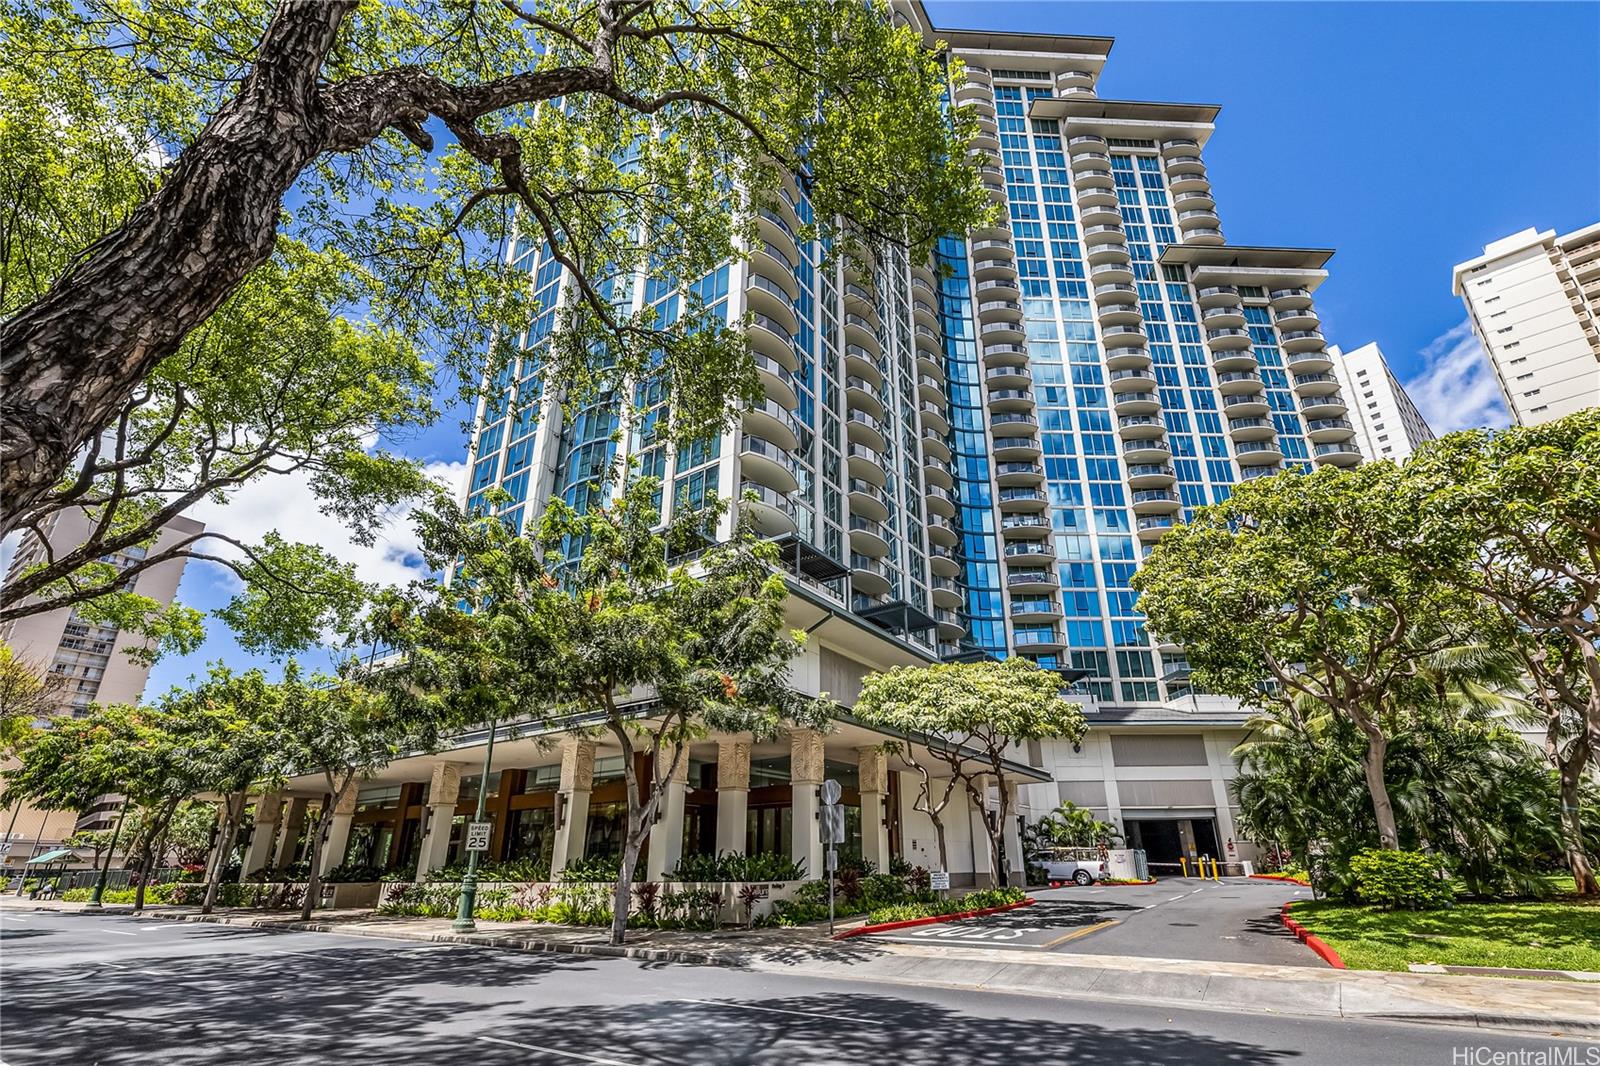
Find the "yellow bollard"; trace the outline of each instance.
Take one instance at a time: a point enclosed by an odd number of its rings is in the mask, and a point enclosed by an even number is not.
[[[1182,876],[1187,879],[1189,875],[1187,864],[1186,857],[1180,855],[1180,865],[1182,872]]]
[[[1220,875],[1217,861],[1213,858],[1211,861],[1212,877],[1212,881],[1220,882]]]

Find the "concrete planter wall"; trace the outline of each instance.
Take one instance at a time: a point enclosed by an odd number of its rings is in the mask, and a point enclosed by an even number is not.
[[[541,899],[553,899],[561,889],[585,889],[603,894],[608,900],[614,887],[612,882],[479,882],[478,898],[481,902],[487,893],[497,890],[508,890],[513,901],[533,906]],[[745,924],[747,917],[740,896],[745,882],[662,882],[662,896],[688,891],[708,891],[720,897],[718,920],[721,924]],[[755,918],[770,915],[775,902],[791,898],[804,881],[795,880],[779,882],[756,882],[761,894],[754,904]],[[376,906],[391,899],[400,890],[410,887],[410,882],[375,882],[361,885],[329,886],[324,888],[371,888],[370,900],[364,903],[325,903],[324,906]],[[436,885],[448,885],[450,882],[427,882]]]

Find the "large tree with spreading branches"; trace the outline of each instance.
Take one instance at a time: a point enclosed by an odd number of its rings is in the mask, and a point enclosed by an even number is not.
[[[0,11],[8,62],[0,71],[0,251],[0,534],[16,528],[71,476],[74,458],[123,417],[144,418],[146,382],[170,359],[194,354],[190,339],[266,268],[295,269],[289,236],[341,271],[353,289],[343,312],[436,351],[475,387],[489,338],[515,339],[530,326],[526,271],[533,259],[569,270],[554,337],[540,354],[539,370],[575,396],[626,381],[657,380],[673,389],[673,432],[692,440],[725,423],[760,388],[739,329],[686,317],[664,324],[626,300],[626,280],[642,274],[674,284],[703,276],[754,236],[758,210],[784,215],[802,237],[826,233],[835,249],[867,257],[893,240],[923,256],[937,235],[958,230],[991,211],[964,151],[975,120],[964,107],[945,113],[946,63],[882,3],[816,3],[805,0],[435,0],[391,5],[372,0],[249,0],[220,7],[191,0],[29,0]],[[153,409],[157,426],[173,421],[171,404]]]

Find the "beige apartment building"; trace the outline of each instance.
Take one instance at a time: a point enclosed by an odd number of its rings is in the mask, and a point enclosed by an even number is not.
[[[1454,267],[1453,290],[1466,304],[1473,330],[1483,345],[1515,425],[1531,425],[1547,422],[1600,403],[1600,227],[1600,222],[1563,235],[1529,228],[1485,246],[1484,254]]]
[[[94,703],[136,702],[142,697],[150,669],[127,654],[145,644],[145,638],[87,620],[70,608],[60,608],[0,624],[0,639],[36,668],[64,679],[57,714],[80,716]],[[39,811],[26,806],[2,813],[6,850],[0,869],[12,870],[32,856],[55,848],[76,830],[109,828],[120,805],[120,796],[103,796],[87,812]],[[68,510],[55,514],[45,529],[43,539],[33,533],[25,537],[8,569],[7,580],[52,553],[61,554],[83,544],[90,532],[89,518],[84,511]],[[186,563],[181,557],[151,567],[137,575],[132,590],[166,605],[174,600]],[[118,553],[111,559],[120,569],[133,566],[151,550],[157,551],[204,531],[201,523],[180,516],[168,524],[152,548],[134,547]]]
[[[1425,442],[1435,438],[1434,432],[1392,371],[1378,345],[1371,342],[1347,353],[1332,345],[1328,351],[1333,357],[1333,371],[1349,404],[1349,417],[1356,429],[1356,441],[1365,459],[1403,461]]]

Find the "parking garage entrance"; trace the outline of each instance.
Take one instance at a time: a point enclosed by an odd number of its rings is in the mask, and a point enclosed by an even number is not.
[[[1125,818],[1129,848],[1144,849],[1151,872],[1157,876],[1178,874],[1183,868],[1180,858],[1186,861],[1191,872],[1201,855],[1217,860],[1221,855],[1214,817],[1196,817],[1176,818]]]

